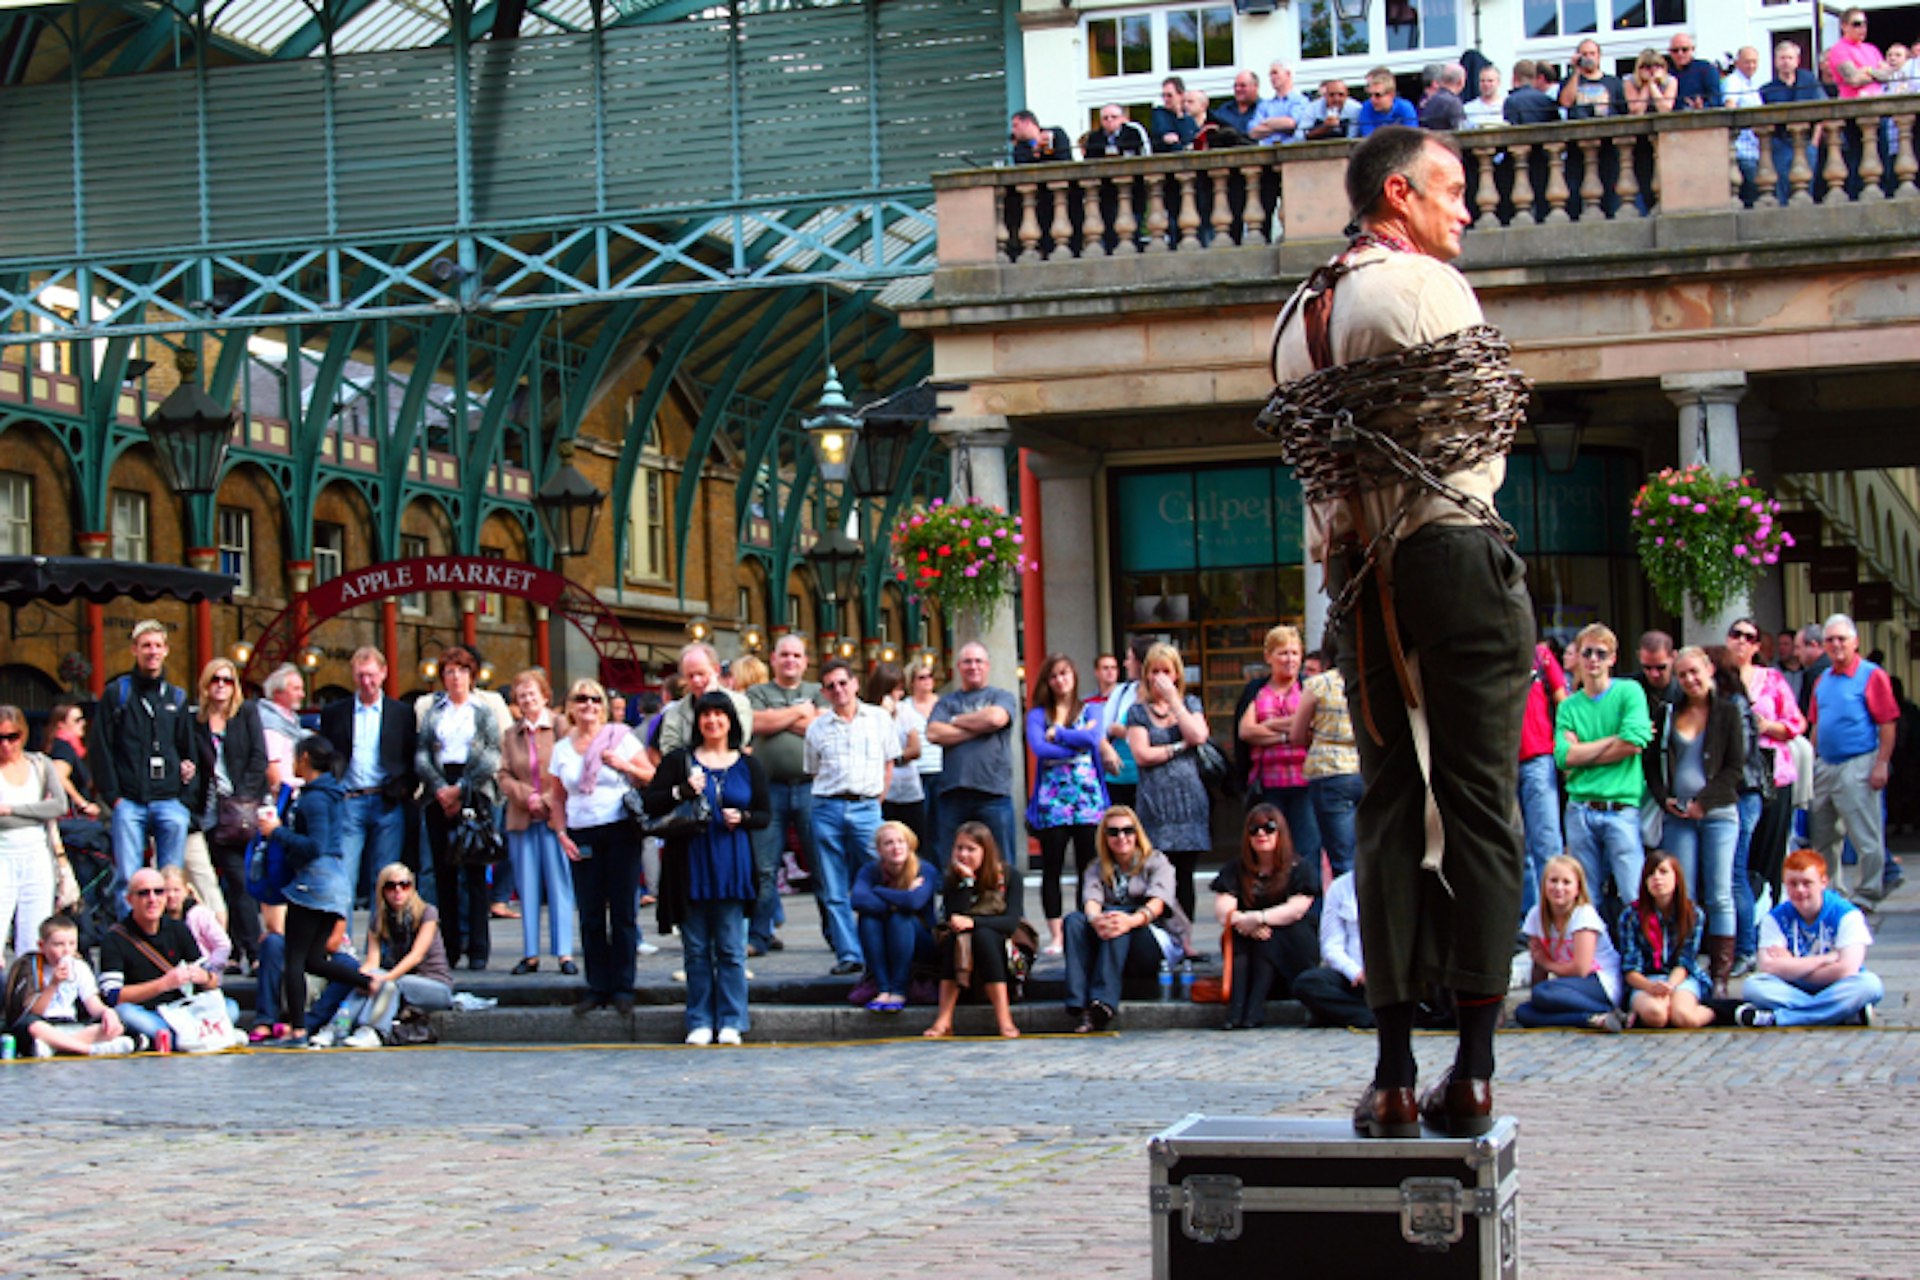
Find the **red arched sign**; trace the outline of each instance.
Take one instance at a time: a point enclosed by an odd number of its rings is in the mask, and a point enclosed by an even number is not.
[[[468,591],[515,596],[546,607],[584,633],[599,658],[599,679],[611,688],[636,688],[645,682],[644,663],[620,621],[587,589],[560,574],[531,565],[492,557],[423,557],[372,565],[340,574],[310,591],[302,601],[281,612],[268,624],[242,672],[243,681],[253,682],[256,670],[268,673],[297,654],[309,633],[321,623],[349,609],[379,599],[432,591]]]

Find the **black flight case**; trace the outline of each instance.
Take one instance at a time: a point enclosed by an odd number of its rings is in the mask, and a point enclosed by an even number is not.
[[[1391,1277],[1395,1280],[1515,1280],[1519,1274],[1515,1119],[1502,1117],[1484,1137],[1380,1140],[1357,1136],[1348,1121],[1298,1118],[1207,1116],[1194,1114],[1159,1134],[1149,1143],[1154,1280],[1219,1280],[1284,1274],[1305,1277]]]

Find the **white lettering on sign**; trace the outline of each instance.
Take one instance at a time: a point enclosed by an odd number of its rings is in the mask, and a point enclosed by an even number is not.
[[[340,589],[342,600],[350,604],[369,597],[411,592],[416,589],[414,567],[409,563],[373,567],[342,579]]]
[[[1242,497],[1223,497],[1211,491],[1201,493],[1197,506],[1189,494],[1181,490],[1172,490],[1163,495],[1159,505],[1159,515],[1163,522],[1173,525],[1193,523],[1197,518],[1204,525],[1216,525],[1224,529],[1244,521],[1270,527],[1273,519],[1273,501],[1270,496]]]

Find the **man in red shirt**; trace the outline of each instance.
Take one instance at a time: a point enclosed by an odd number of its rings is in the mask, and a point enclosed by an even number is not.
[[[1816,757],[1812,803],[1809,809],[1809,842],[1825,854],[1840,893],[1864,904],[1878,903],[1884,894],[1885,853],[1881,796],[1887,785],[1900,712],[1886,671],[1859,656],[1856,626],[1846,614],[1834,614],[1823,625],[1823,642],[1831,665],[1815,686],[1810,715],[1810,738]],[[1857,853],[1857,888],[1849,893],[1842,858],[1842,824]]]
[[[1569,694],[1567,676],[1547,643],[1536,643],[1533,670],[1522,724],[1517,793],[1525,830],[1526,858],[1523,883],[1522,921],[1538,900],[1539,880],[1547,860],[1564,852],[1553,735],[1556,706]]]

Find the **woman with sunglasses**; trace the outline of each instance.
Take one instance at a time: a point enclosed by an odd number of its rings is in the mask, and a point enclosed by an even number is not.
[[[40,923],[53,914],[56,887],[54,847],[51,842],[53,823],[67,810],[67,800],[51,762],[46,756],[26,750],[27,721],[20,708],[0,705],[0,943],[5,943],[10,928],[15,957],[28,955],[38,950]]]
[[[550,941],[562,975],[577,976],[579,970],[573,960],[573,929],[576,910],[570,869],[550,820],[545,780],[551,768],[551,757],[556,738],[565,732],[565,723],[550,707],[552,692],[546,671],[535,666],[516,675],[510,688],[518,717],[505,733],[499,782],[506,802],[506,837],[514,869],[513,878],[522,903],[523,958],[511,972],[518,977],[539,970],[539,923],[543,900],[548,910]]]
[[[1793,759],[1792,741],[1806,732],[1806,723],[1791,685],[1779,668],[1760,665],[1756,659],[1761,633],[1751,618],[1736,619],[1727,633],[1726,664],[1747,694],[1756,742],[1738,798],[1741,838],[1735,852],[1733,880],[1736,920],[1736,954],[1731,976],[1739,978],[1753,971],[1758,951],[1755,881],[1776,886],[1775,900],[1793,817],[1792,789],[1798,775]]]
[[[399,1013],[407,1005],[429,1012],[452,1008],[453,975],[440,934],[438,910],[420,897],[412,870],[395,862],[379,870],[367,937],[366,955],[359,968],[364,975],[381,978],[381,986],[369,997],[350,997],[349,1013],[358,1026],[345,1043],[351,1047],[371,1047],[386,1040]],[[377,1034],[377,1040],[364,1036],[367,1027]]]
[[[687,1045],[739,1045],[749,1025],[746,959],[746,917],[757,897],[750,831],[764,828],[772,821],[768,777],[759,762],[742,750],[745,733],[732,698],[724,690],[712,689],[696,698],[693,709],[697,741],[666,754],[644,793],[646,812],[663,817],[684,801],[705,796],[708,814],[706,825],[689,835],[668,836],[663,854],[663,895],[674,894],[673,911],[683,938],[687,991],[685,1016]]]
[[[623,723],[608,724],[608,696],[597,680],[579,679],[568,692],[569,732],[554,743],[547,777],[549,820],[571,865],[576,901],[578,905],[587,995],[573,1007],[578,1016],[609,1005],[622,1013],[632,1013],[638,939],[637,898],[640,877],[641,837],[625,808],[624,793],[645,784],[654,774],[643,741]]]
[[[1317,964],[1319,957],[1317,923],[1312,917],[1318,894],[1317,877],[1307,863],[1297,856],[1282,814],[1274,804],[1257,804],[1246,816],[1240,858],[1224,867],[1212,883],[1217,920],[1233,934],[1231,990],[1224,1029],[1263,1027],[1267,1000],[1273,995],[1290,996],[1294,980]]]
[[[1081,880],[1081,908],[1064,918],[1067,1011],[1078,1034],[1106,1030],[1116,1019],[1124,978],[1156,975],[1162,966],[1177,962],[1188,950],[1191,922],[1176,900],[1174,866],[1163,853],[1155,851],[1134,809],[1116,805],[1107,810],[1097,828],[1097,861]]]
[[[186,842],[185,867],[193,895],[235,939],[238,951],[256,957],[262,932],[257,906],[245,890],[244,859],[254,823],[239,827],[221,821],[223,810],[250,818],[267,797],[267,756],[265,731],[256,707],[245,698],[234,663],[217,657],[205,665],[199,679],[198,714],[194,723],[197,761],[192,807],[194,820]]]
[[[1735,950],[1735,916],[1731,878],[1739,826],[1737,790],[1744,768],[1746,751],[1741,707],[1715,690],[1715,664],[1700,647],[1690,645],[1674,657],[1674,677],[1683,694],[1678,705],[1659,704],[1651,708],[1654,720],[1653,748],[1642,754],[1650,796],[1663,812],[1662,846],[1674,855],[1706,914],[1706,941],[1714,998],[1726,998]]]
[[[42,750],[54,764],[55,770],[69,799],[69,816],[98,821],[104,812],[96,800],[91,771],[86,762],[87,714],[79,703],[62,700],[54,704],[47,721]]]

